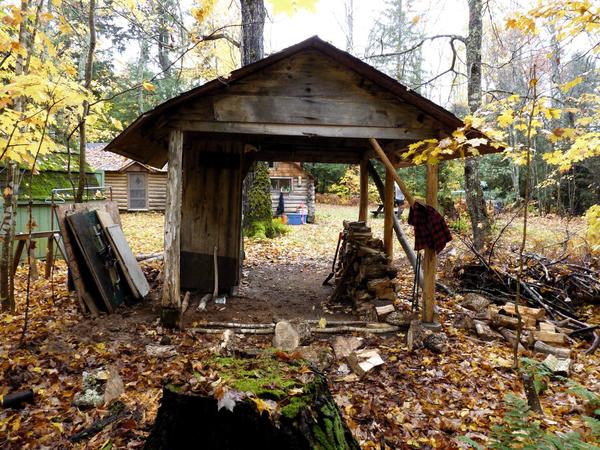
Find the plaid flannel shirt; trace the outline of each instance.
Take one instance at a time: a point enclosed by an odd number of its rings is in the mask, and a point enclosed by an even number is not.
[[[408,223],[414,227],[415,241],[414,249],[418,251],[425,248],[429,248],[434,249],[436,253],[442,251],[447,243],[452,240],[450,231],[444,219],[435,208],[415,202],[409,211]]]

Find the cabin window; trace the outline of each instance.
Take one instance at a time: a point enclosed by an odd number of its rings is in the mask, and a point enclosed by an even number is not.
[[[285,192],[291,192],[293,189],[292,182],[292,178],[271,178],[271,189],[273,190]]]
[[[143,172],[130,172],[128,175],[129,201],[129,210],[144,210],[148,209],[147,190],[147,174]]]

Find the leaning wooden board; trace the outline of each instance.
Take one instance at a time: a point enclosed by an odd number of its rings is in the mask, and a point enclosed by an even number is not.
[[[66,221],[66,215],[71,213],[94,210],[103,211],[109,214],[114,223],[121,224],[117,203],[110,201],[104,201],[100,202],[78,203],[69,203],[56,206],[55,213],[61,234],[64,247],[63,255],[71,272],[81,309],[83,313],[88,311],[96,318],[99,314],[99,310],[95,303],[91,293],[95,288],[91,276],[85,267],[79,268],[80,261],[83,265],[83,256],[81,255],[77,246],[72,240],[72,235]],[[85,279],[89,280],[86,284]]]
[[[73,237],[66,221],[66,215],[74,205],[65,204],[57,207],[55,212],[60,231],[61,231],[62,242],[64,249],[64,254],[75,288],[82,313],[89,311],[93,317],[99,317],[99,310],[96,305],[88,290],[94,288],[91,286],[87,286],[84,280],[82,269],[85,273],[85,268],[80,268],[80,260],[83,264],[82,256],[76,246],[72,241]]]
[[[117,260],[103,231],[95,211],[85,211],[67,215],[67,221],[72,231],[78,246],[92,275],[97,289],[108,311],[112,312],[114,308],[124,303],[126,296],[123,282],[120,277],[117,265]]]
[[[103,211],[97,211],[98,218],[106,233],[118,259],[120,266],[135,297],[139,298],[143,298],[149,293],[150,288],[146,279],[140,267],[127,242],[120,225],[113,223],[112,219],[109,214]]]

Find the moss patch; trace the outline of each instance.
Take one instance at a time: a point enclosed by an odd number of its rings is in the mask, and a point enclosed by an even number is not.
[[[272,354],[266,353],[258,358],[252,359],[246,359],[226,357],[216,357],[211,359],[206,363],[218,371],[219,375],[233,388],[240,391],[254,393],[257,397],[279,401],[287,397],[289,389],[301,387],[302,383],[296,378],[302,366],[299,362],[293,363],[280,361]]]

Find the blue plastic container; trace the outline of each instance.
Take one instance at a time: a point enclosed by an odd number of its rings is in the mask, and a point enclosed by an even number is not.
[[[288,220],[287,223],[289,225],[299,225],[306,224],[306,219],[307,215],[306,214],[294,213],[289,213],[287,214],[286,215]]]

